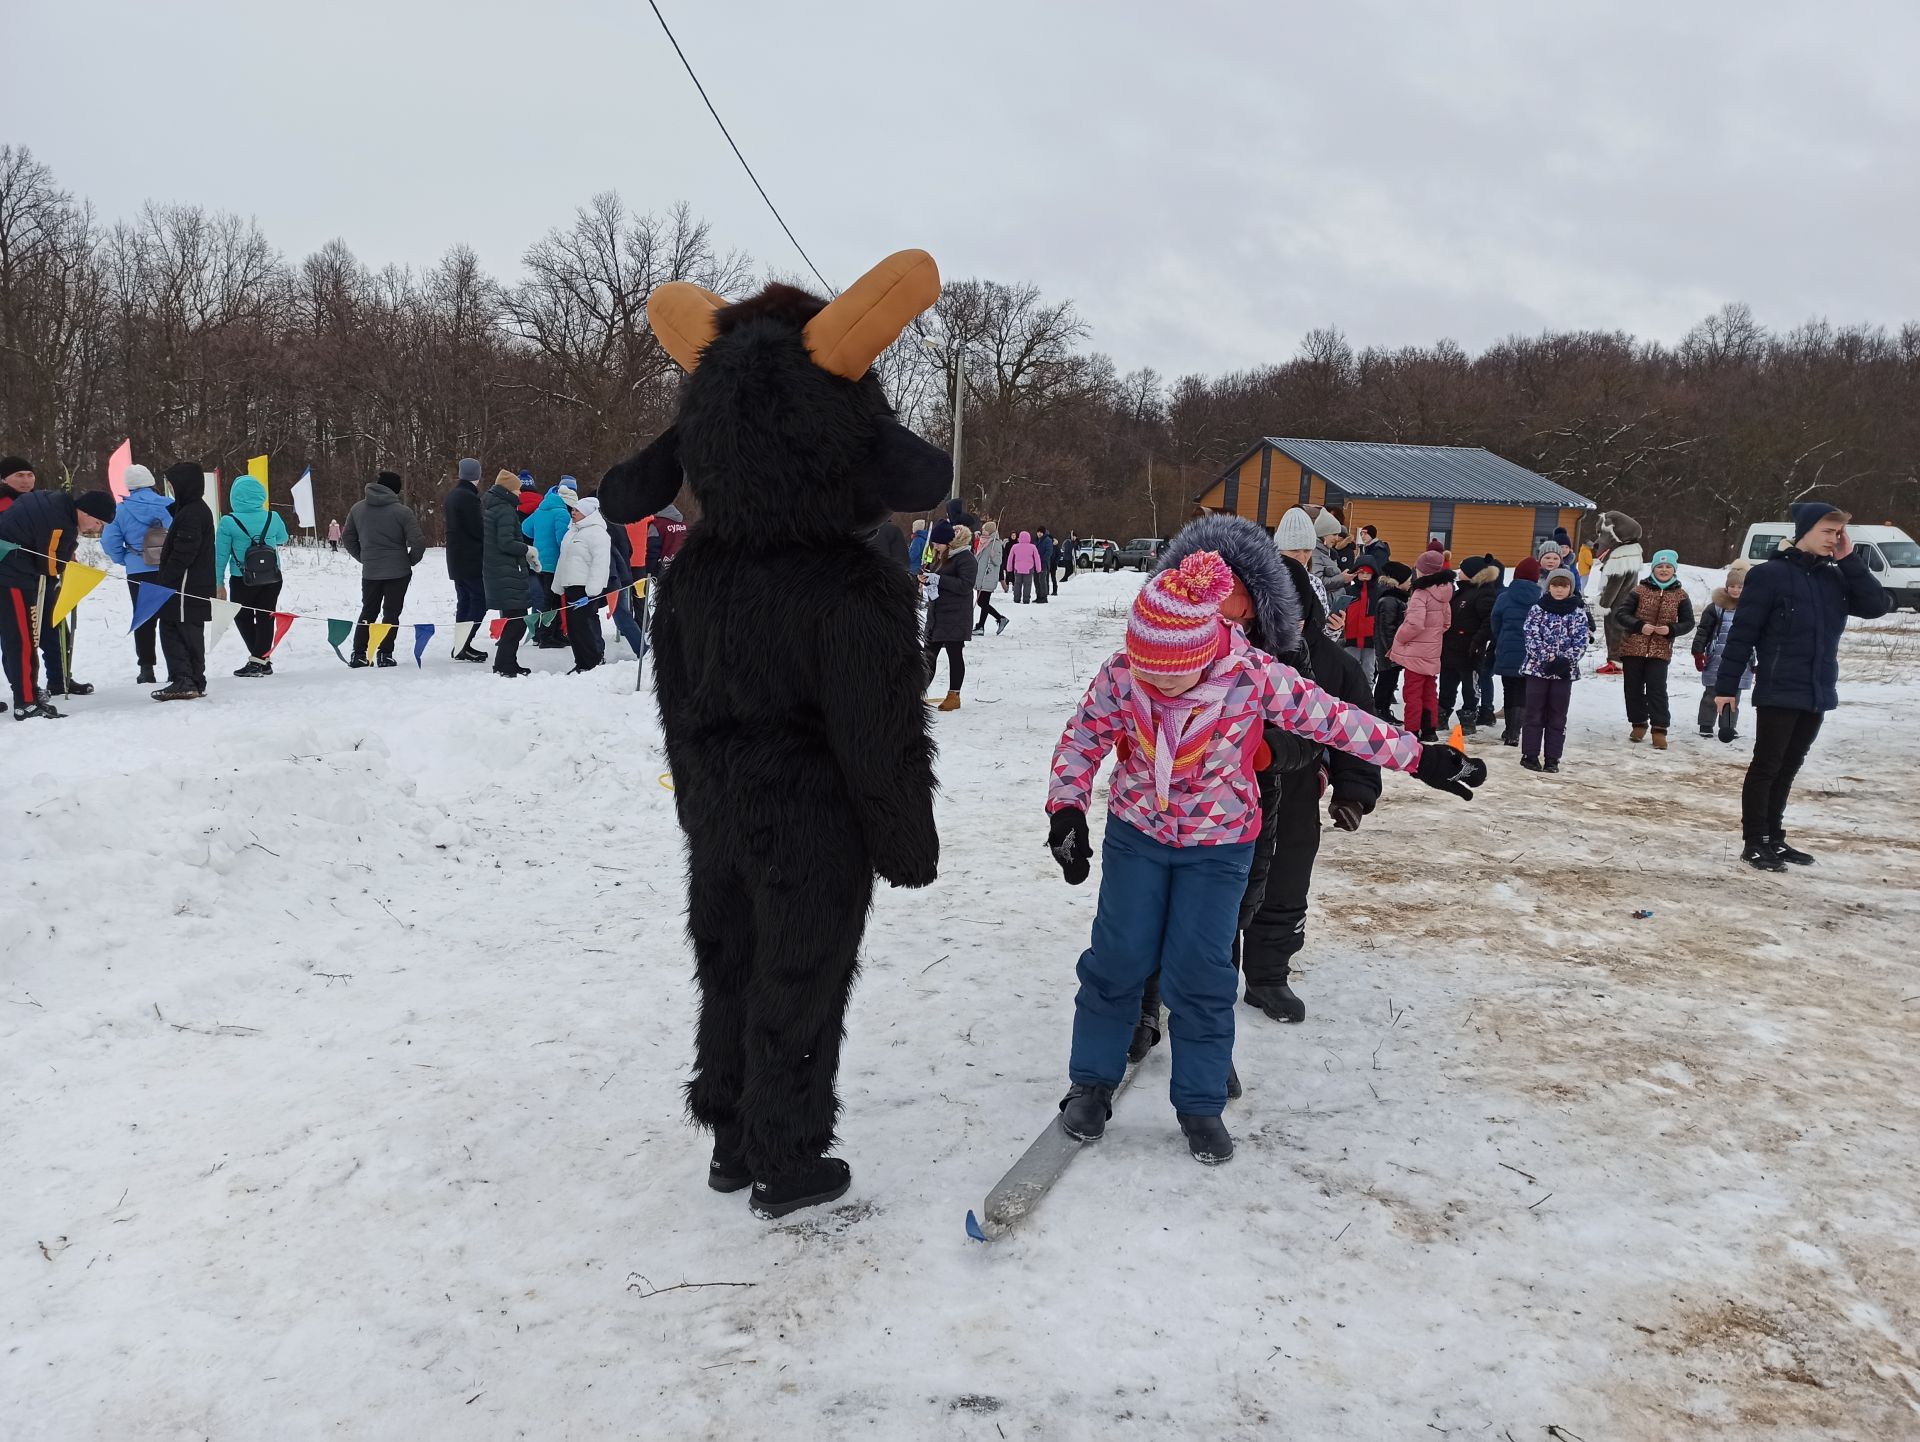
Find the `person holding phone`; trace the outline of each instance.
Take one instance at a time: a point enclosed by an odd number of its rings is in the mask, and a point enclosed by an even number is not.
[[[1716,709],[1732,710],[1738,707],[1741,680],[1751,660],[1759,669],[1753,692],[1756,742],[1742,791],[1743,863],[1760,870],[1783,873],[1788,865],[1809,866],[1816,858],[1787,844],[1783,816],[1794,780],[1822,726],[1825,713],[1837,708],[1838,650],[1848,617],[1874,619],[1889,612],[1889,598],[1846,533],[1850,515],[1825,501],[1801,501],[1789,507],[1795,529],[1792,542],[1750,572],[1721,657],[1715,685]]]

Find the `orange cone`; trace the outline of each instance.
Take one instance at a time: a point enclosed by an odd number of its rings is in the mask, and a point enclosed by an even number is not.
[[[1462,727],[1457,721],[1449,733],[1446,744],[1452,749],[1464,753],[1466,749]]]

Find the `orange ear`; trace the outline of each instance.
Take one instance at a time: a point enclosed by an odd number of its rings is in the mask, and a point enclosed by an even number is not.
[[[934,259],[921,249],[900,250],[876,265],[810,321],[805,328],[805,338],[812,361],[831,373],[858,381],[915,318],[931,307],[940,295],[940,279]]]
[[[729,304],[724,298],[694,283],[674,280],[657,286],[647,298],[647,314],[649,325],[665,350],[688,373],[696,369],[702,352],[715,336],[715,312]]]

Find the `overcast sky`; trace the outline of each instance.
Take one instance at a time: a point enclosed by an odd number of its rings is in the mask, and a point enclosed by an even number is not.
[[[1671,339],[1726,300],[1747,300],[1765,324],[1920,321],[1920,0],[1603,0],[1316,0],[892,3],[660,0],[715,103],[814,262],[841,286],[892,248],[925,246],[949,275],[1034,280],[1051,297],[1071,297],[1121,367],[1217,371],[1290,357],[1309,327],[1338,324],[1356,344],[1458,340],[1472,350],[1513,331],[1600,326]],[[5,0],[0,41],[9,63],[0,139],[26,144],[111,220],[154,198],[251,213],[290,259],[340,235],[366,263],[426,264],[463,240],[505,279],[528,244],[602,188],[645,210],[683,198],[763,267],[800,266],[704,110],[643,0],[349,0],[279,5],[253,0]]]

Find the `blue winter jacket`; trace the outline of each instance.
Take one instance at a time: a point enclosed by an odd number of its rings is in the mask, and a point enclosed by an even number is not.
[[[170,529],[172,501],[152,488],[141,487],[130,491],[126,499],[118,504],[114,520],[105,526],[100,537],[100,543],[108,561],[123,566],[129,577],[149,574],[158,568],[143,561],[142,552],[146,532],[155,522]]]
[[[268,545],[276,548],[286,543],[289,534],[281,517],[266,508],[266,490],[256,478],[244,475],[234,481],[229,494],[229,512],[221,517],[216,531],[216,584],[225,586],[230,576],[244,579],[244,556],[255,540],[264,539]]]
[[[537,508],[522,524],[522,532],[534,545],[539,556],[541,572],[551,575],[556,571],[562,542],[572,519],[556,487],[548,491]]]
[[[1758,665],[1758,678],[1753,689],[1753,704],[1815,712],[1837,708],[1838,649],[1848,616],[1870,619],[1885,615],[1890,608],[1888,595],[1872,575],[1858,549],[1840,562],[1791,548],[1750,570],[1720,659],[1714,689],[1716,695],[1736,697],[1750,660]]]
[[[1527,615],[1543,596],[1539,582],[1514,578],[1501,592],[1493,607],[1489,622],[1492,638],[1492,658],[1494,674],[1505,677],[1522,676],[1526,655],[1526,641],[1524,630]]]

